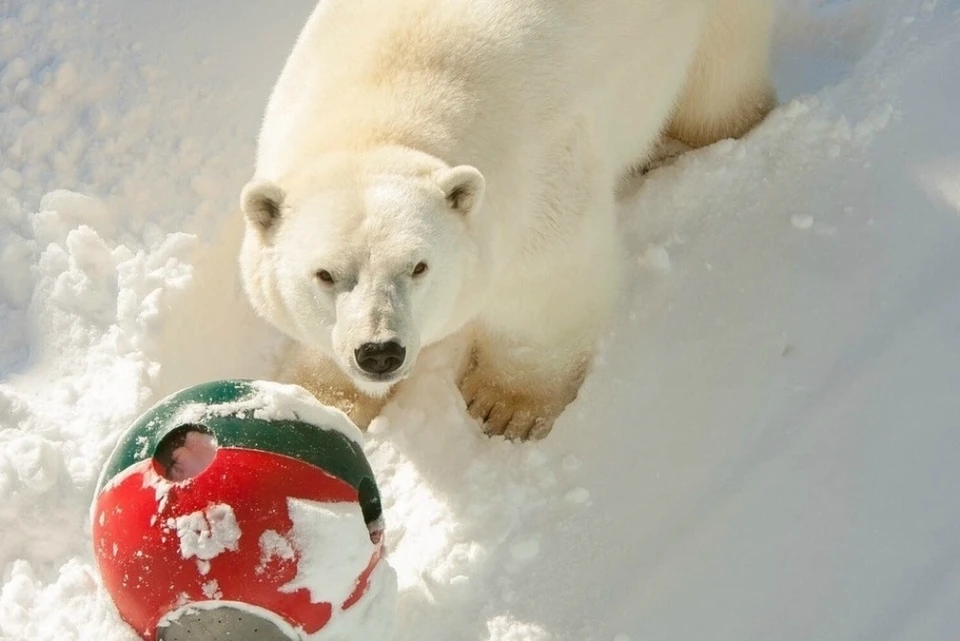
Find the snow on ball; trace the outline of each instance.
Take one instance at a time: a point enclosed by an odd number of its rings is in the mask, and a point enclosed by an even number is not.
[[[361,446],[361,433],[343,412],[321,404],[301,387],[262,381],[222,380],[189,387],[163,399],[143,415],[123,434],[101,472],[91,512],[94,553],[103,584],[121,616],[145,640],[169,641],[250,637],[268,641],[318,641],[349,636],[386,638],[392,631],[396,586],[395,572],[384,559],[383,520],[378,485]]]

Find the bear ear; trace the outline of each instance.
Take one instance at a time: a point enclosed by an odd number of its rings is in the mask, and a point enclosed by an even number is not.
[[[265,231],[269,230],[279,221],[284,198],[284,193],[279,186],[267,180],[255,179],[246,184],[242,190],[240,200],[241,208],[249,220]]]
[[[445,195],[448,204],[453,210],[466,215],[471,215],[478,209],[485,190],[485,179],[479,170],[469,165],[460,165],[439,173],[437,177],[437,183]]]

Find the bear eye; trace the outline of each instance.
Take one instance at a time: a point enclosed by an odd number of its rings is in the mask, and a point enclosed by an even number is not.
[[[320,270],[316,271],[316,277],[322,282],[328,284],[332,284],[334,281],[333,276],[326,270]]]
[[[427,266],[426,262],[422,261],[415,266],[412,273],[412,276],[416,277],[421,275],[427,270]]]

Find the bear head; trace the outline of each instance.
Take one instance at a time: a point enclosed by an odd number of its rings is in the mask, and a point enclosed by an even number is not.
[[[327,154],[313,163],[309,172],[293,171],[277,179],[253,178],[241,191],[241,206],[247,222],[239,261],[243,286],[256,312],[289,336],[326,354],[367,394],[382,395],[412,370],[420,349],[456,331],[466,320],[457,315],[478,268],[478,248],[473,222],[483,198],[485,182],[480,170],[468,165],[450,166],[431,156],[403,149],[379,152]]]

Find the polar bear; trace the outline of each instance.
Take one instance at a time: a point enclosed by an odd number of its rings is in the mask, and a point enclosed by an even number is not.
[[[469,336],[470,351],[457,382],[467,408],[488,434],[523,440],[543,438],[578,392],[618,299],[621,253],[615,221],[615,195],[625,175],[650,161],[665,139],[696,147],[746,133],[776,105],[768,69],[772,0],[402,0],[320,0],[299,34],[271,93],[260,128],[255,169],[239,200],[247,221],[239,261],[244,288],[255,311],[301,346],[285,376],[347,412],[362,428],[377,414],[397,383],[410,375],[422,350],[453,335]]]

